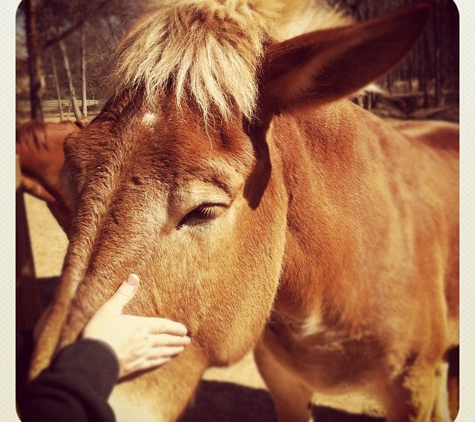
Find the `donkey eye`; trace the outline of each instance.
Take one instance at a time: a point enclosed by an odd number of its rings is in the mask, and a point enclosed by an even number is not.
[[[223,204],[203,204],[198,207],[194,209],[186,215],[180,222],[177,227],[177,229],[181,229],[184,225],[192,226],[206,223],[218,217],[224,211],[227,206]]]

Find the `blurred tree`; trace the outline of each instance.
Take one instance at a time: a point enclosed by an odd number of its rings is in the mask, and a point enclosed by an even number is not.
[[[459,73],[459,17],[457,8],[453,0],[431,0],[433,7],[433,13],[432,18],[422,39],[408,57],[379,83],[391,93],[408,93],[414,91],[420,91],[423,96],[423,107],[437,107],[443,105],[448,97],[452,101],[458,101]],[[416,3],[416,0],[326,0],[331,4],[345,10],[359,21],[366,20],[389,12],[401,7]]]
[[[55,55],[51,54],[51,61],[53,73],[53,78],[58,102],[58,106],[60,115],[60,121],[64,121],[64,116],[63,109],[61,101],[61,95],[57,74],[55,61],[54,56]]]
[[[28,61],[30,98],[31,108],[31,119],[43,121],[43,115],[41,103],[44,85],[44,78],[42,68],[42,57],[36,19],[36,5],[35,0],[24,0],[22,3],[26,24]]]
[[[88,45],[99,46],[86,38],[91,37],[99,40],[111,38],[105,32],[110,32],[111,25],[104,25],[103,20],[110,22],[115,16],[117,23],[123,19],[126,23],[132,19],[123,17],[137,15],[137,8],[134,0],[23,0],[20,4],[17,15],[17,25],[24,25],[24,35],[26,42],[28,54],[25,58],[29,64],[31,119],[43,120],[41,101],[44,95],[54,97],[52,86],[48,91],[45,87],[48,83],[48,76],[55,77],[51,62],[46,60],[46,56],[62,42],[64,51],[68,51],[72,81],[76,80],[76,68],[81,69],[84,73],[85,78],[80,77],[82,82],[81,95],[87,101],[86,88],[88,78],[86,72]],[[59,85],[71,87],[71,83],[64,84],[63,80],[67,77],[67,70],[64,76],[57,72]],[[107,56],[103,48],[98,50],[98,56]],[[85,36],[82,40],[80,34],[83,27]],[[82,60],[80,66],[76,63]],[[67,48],[66,43],[72,46]],[[123,24],[118,27],[123,29]],[[83,48],[81,53],[81,44]]]
[[[85,36],[85,30],[83,25],[81,31],[81,43],[80,47],[81,57],[81,84],[82,114],[83,117],[87,117],[87,89],[86,66],[86,59]]]
[[[58,43],[62,54],[65,71],[67,76],[69,92],[69,96],[73,109],[76,120],[81,120],[83,116],[82,115],[77,102],[74,85],[71,73],[71,69],[68,55],[66,46],[64,40],[61,39]]]
[[[58,46],[61,40],[66,47],[70,65],[70,83],[67,74],[62,65],[57,70],[57,84],[64,99],[69,95],[71,85],[81,86],[80,96],[83,101],[83,113],[87,113],[87,98],[96,99],[106,98],[108,92],[103,77],[108,74],[109,59],[129,25],[136,19],[141,9],[140,0],[22,0],[17,17],[17,25],[21,28],[26,28],[25,44],[29,54],[17,57],[19,82],[25,74],[30,74],[30,88],[31,116],[36,119],[42,119],[41,98],[58,98],[51,56],[60,53]],[[433,17],[425,34],[410,56],[382,80],[377,83],[395,96],[419,92],[422,107],[436,107],[448,102],[458,102],[459,66],[458,12],[453,0],[432,0],[434,7]],[[351,14],[358,21],[366,20],[416,2],[416,0],[314,0],[314,2],[335,5]],[[24,59],[29,61],[28,73],[25,70]],[[18,42],[18,51],[22,51],[22,44]]]

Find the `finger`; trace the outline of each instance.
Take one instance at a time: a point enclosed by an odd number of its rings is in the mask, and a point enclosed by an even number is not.
[[[185,336],[188,331],[186,327],[182,324],[168,319],[162,318],[149,318],[149,332],[151,333],[160,334],[164,333],[165,334],[170,334],[180,336]]]
[[[170,320],[165,318],[155,317],[150,317],[134,315],[126,315],[122,315],[123,320],[128,322],[130,324],[139,327],[144,331],[149,334],[168,334],[176,336],[185,336],[188,331],[186,327],[181,323]]]
[[[186,336],[179,336],[167,334],[152,334],[150,338],[151,342],[152,342],[153,346],[157,347],[162,346],[184,346],[189,345],[191,341],[190,337]]]
[[[170,357],[160,357],[162,358],[153,359],[146,361],[147,369],[150,368],[157,366],[161,366],[168,362],[173,358]]]
[[[119,379],[132,373],[133,373],[150,369],[164,365],[172,359],[172,357],[167,357],[159,356],[153,358],[137,360],[132,363],[127,364],[121,367],[120,373],[119,375]]]
[[[172,346],[168,347],[157,347],[150,350],[146,355],[146,359],[148,360],[152,360],[162,358],[171,358],[179,354],[185,350],[185,346]]]
[[[172,359],[173,358],[168,356],[166,357],[160,356],[158,357],[152,358],[142,361],[139,366],[138,364],[134,369],[135,371],[140,370],[145,370],[164,365]]]
[[[123,282],[114,294],[104,305],[107,309],[109,311],[117,312],[117,314],[120,314],[129,301],[133,298],[137,290],[140,281],[139,277],[135,274],[130,274],[127,279],[127,280]]]

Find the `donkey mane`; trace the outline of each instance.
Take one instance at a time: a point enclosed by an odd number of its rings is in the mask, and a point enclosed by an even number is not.
[[[116,95],[128,88],[144,87],[147,101],[152,101],[159,95],[173,88],[179,110],[184,102],[194,101],[201,110],[205,119],[213,112],[218,112],[225,120],[231,116],[231,109],[236,110],[251,121],[255,115],[256,101],[258,90],[257,74],[266,46],[276,41],[281,41],[309,31],[348,24],[350,20],[339,11],[320,4],[312,5],[313,1],[303,0],[164,0],[150,4],[147,11],[123,39],[116,54],[112,82]]]

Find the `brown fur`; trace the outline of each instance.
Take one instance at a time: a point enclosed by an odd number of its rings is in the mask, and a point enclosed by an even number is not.
[[[183,322],[188,328],[193,342],[181,355],[162,368],[140,374],[116,385],[110,400],[119,421],[175,421],[192,396],[206,367],[230,365],[254,347],[257,363],[275,401],[279,422],[304,422],[310,418],[307,405],[314,390],[332,394],[364,389],[382,400],[389,422],[449,421],[445,392],[443,355],[458,342],[458,152],[449,146],[459,134],[452,124],[423,125],[421,140],[411,136],[419,125],[398,130],[344,99],[393,67],[416,41],[428,17],[428,7],[418,5],[369,22],[307,34],[267,47],[255,77],[260,88],[254,105],[260,118],[249,120],[244,110],[231,102],[232,119],[216,107],[206,122],[202,105],[192,97],[177,106],[175,90],[157,92],[153,104],[144,85],[118,93],[86,129],[67,138],[65,148],[66,158],[61,177],[69,195],[73,221],[68,252],[52,312],[36,350],[32,377],[48,364],[55,352],[76,339],[87,320],[132,270],[141,276],[144,284],[126,312],[167,317]]]
[[[64,196],[59,181],[59,172],[64,162],[63,143],[68,134],[79,131],[86,125],[81,122],[66,121],[59,123],[29,121],[18,126],[16,130],[16,153],[19,157],[21,170],[21,176],[20,187],[26,192],[46,202],[49,208],[59,223],[65,231],[69,231],[66,215],[68,214],[64,201]]]
[[[255,117],[258,86],[256,74],[266,46],[274,40],[292,36],[314,29],[318,25],[319,29],[346,24],[351,21],[340,12],[322,7],[310,9],[306,0],[271,1],[265,0],[214,1],[192,0],[170,0],[152,3],[149,11],[129,32],[119,47],[111,76],[111,83],[116,93],[134,86],[144,86],[147,100],[152,101],[172,86],[178,107],[192,98],[200,108],[206,121],[215,108],[226,119],[232,118],[232,109],[236,108],[248,119]],[[233,74],[240,77],[228,77]]]

